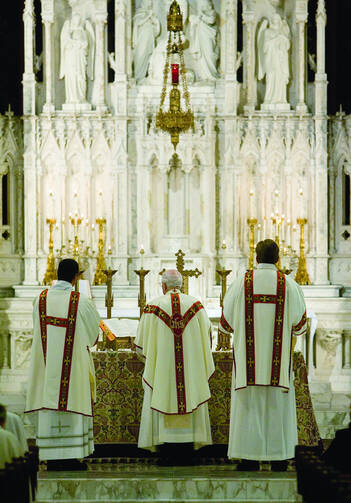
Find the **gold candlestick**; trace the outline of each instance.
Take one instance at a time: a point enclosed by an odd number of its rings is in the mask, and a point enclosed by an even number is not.
[[[93,285],[102,285],[106,283],[106,275],[104,272],[106,268],[104,253],[103,227],[106,223],[106,218],[99,218],[95,220],[99,227],[98,253],[97,258],[97,267],[95,275]]]
[[[107,309],[107,319],[110,319],[112,315],[112,308],[114,304],[114,297],[112,291],[112,278],[114,275],[118,270],[114,270],[109,268],[102,271],[104,274],[106,278],[107,292],[105,296],[105,305]]]
[[[255,243],[255,227],[257,224],[257,219],[255,218],[249,218],[247,219],[247,223],[249,226],[249,251],[250,249],[249,256],[248,267],[251,271],[254,267],[254,263]]]
[[[145,279],[146,275],[151,271],[147,270],[146,270],[141,267],[142,268],[138,270],[134,270],[134,271],[139,277],[139,287],[138,302],[138,306],[140,310],[140,317],[142,316],[144,309],[146,305],[145,283]]]
[[[298,263],[298,267],[295,278],[296,282],[302,285],[309,285],[311,284],[307,270],[305,252],[304,226],[307,224],[307,219],[303,218],[298,218],[297,223],[300,227],[300,254]]]
[[[221,279],[221,289],[220,302],[220,306],[223,307],[223,303],[226,292],[227,286],[227,276],[233,271],[229,270],[225,270],[224,268],[222,269],[216,269],[216,271],[220,277]]]
[[[57,279],[57,273],[55,265],[54,249],[53,234],[53,228],[56,223],[56,219],[47,219],[46,222],[49,226],[49,250],[47,262],[47,266],[43,281],[43,285],[51,285],[52,281]]]

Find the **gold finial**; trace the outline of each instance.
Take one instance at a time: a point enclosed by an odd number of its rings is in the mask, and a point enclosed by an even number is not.
[[[176,32],[183,31],[183,23],[181,10],[179,5],[176,0],[174,0],[171,5],[169,11],[169,13],[167,17],[167,27],[168,31]]]

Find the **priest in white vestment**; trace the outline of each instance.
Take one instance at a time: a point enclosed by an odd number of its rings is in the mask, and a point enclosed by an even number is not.
[[[278,271],[276,267],[279,257],[279,248],[273,240],[266,240],[258,243],[256,249],[258,269],[248,271],[231,285],[225,297],[219,330],[225,333],[233,333],[233,355],[234,359],[232,384],[231,414],[228,458],[242,459],[239,469],[245,470],[258,469],[260,460],[271,461],[272,470],[286,470],[287,460],[294,457],[294,451],[297,440],[296,406],[292,370],[292,335],[303,335],[306,329],[306,310],[303,292],[299,285],[289,276]]]
[[[28,449],[28,445],[24,429],[23,423],[20,417],[16,414],[11,412],[12,411],[7,410],[6,419],[5,429],[13,434],[17,439],[24,454]]]
[[[63,259],[58,266],[58,282],[49,289],[45,289],[34,302],[33,315],[34,330],[26,407],[25,413],[35,413],[36,425],[36,438],[40,460],[76,460],[87,456],[94,451],[93,432],[93,404],[95,389],[95,375],[93,363],[89,348],[95,345],[98,337],[100,317],[93,303],[88,297],[72,290],[80,274],[77,262],[71,259]],[[73,461],[69,465],[69,469],[79,469],[85,466]],[[58,468],[68,466],[68,463],[59,463]],[[47,464],[55,469],[54,463]]]
[[[5,405],[0,404],[0,470],[4,469],[6,463],[11,463],[13,459],[24,455],[24,451],[19,442],[13,433],[5,429],[7,417],[7,413]]]
[[[205,310],[201,303],[194,298],[181,292],[182,276],[176,269],[163,272],[162,281],[163,295],[150,302],[145,308],[139,324],[135,343],[138,353],[145,358],[145,367],[143,377],[144,398],[141,419],[138,447],[155,451],[156,445],[165,444],[192,443],[196,449],[212,443],[208,407],[207,403],[211,396],[208,382],[214,371],[214,365],[211,348],[211,325]]]

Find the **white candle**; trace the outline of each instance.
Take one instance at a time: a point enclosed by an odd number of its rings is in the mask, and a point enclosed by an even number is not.
[[[287,242],[286,244],[288,247],[291,246],[292,237],[291,235],[292,231],[291,220],[289,219],[287,219],[287,223],[286,236]]]
[[[249,196],[249,218],[254,218],[254,193],[253,189],[250,189]]]
[[[111,269],[112,265],[112,261],[111,257],[112,253],[111,245],[109,245],[108,248],[108,268]]]
[[[143,258],[145,251],[142,243],[140,246],[140,250],[139,252],[141,256],[141,269],[143,269]]]
[[[304,218],[304,210],[303,205],[304,201],[303,196],[303,190],[301,187],[299,190],[299,196],[298,213],[297,217],[300,218]]]
[[[261,233],[262,227],[260,223],[257,226],[257,242],[261,241]]]
[[[93,253],[95,250],[95,226],[96,225],[92,224],[91,229],[91,246]]]
[[[296,225],[293,225],[292,228],[292,239],[291,246],[294,251],[296,251],[296,241],[297,229]]]

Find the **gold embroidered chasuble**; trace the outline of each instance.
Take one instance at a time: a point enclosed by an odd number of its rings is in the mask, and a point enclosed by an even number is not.
[[[247,271],[245,275],[234,282],[228,290],[224,302],[222,315],[219,330],[229,333],[233,333],[233,345],[235,384],[236,390],[250,386],[268,386],[289,389],[290,385],[292,341],[292,335],[302,335],[306,329],[306,309],[303,293],[299,285],[291,278],[278,271],[274,265],[261,263],[255,271]]]
[[[190,413],[209,400],[210,396],[208,381],[214,371],[210,339],[211,335],[211,324],[201,303],[191,296],[183,294],[177,290],[173,290],[154,300],[146,306],[140,321],[135,342],[138,352],[146,358],[143,379],[152,391],[151,408],[164,414],[176,414],[181,415]]]
[[[45,409],[64,412],[72,412],[92,417],[92,399],[95,383],[95,376],[93,364],[88,348],[95,344],[98,336],[100,317],[92,301],[84,295],[69,289],[61,290],[53,288],[44,290],[35,301],[33,311],[33,323],[34,327],[30,371],[26,408],[25,412],[33,412]]]

